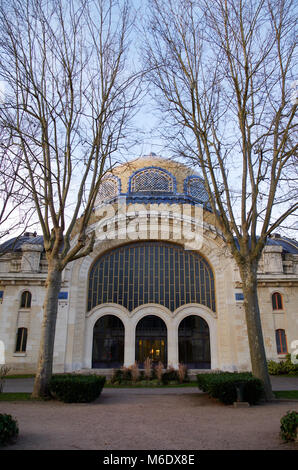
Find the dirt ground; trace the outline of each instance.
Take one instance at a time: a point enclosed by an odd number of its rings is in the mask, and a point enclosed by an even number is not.
[[[19,423],[20,434],[16,443],[1,449],[14,450],[28,449],[37,450],[160,450],[298,450],[298,443],[284,443],[279,436],[280,419],[289,410],[298,411],[298,401],[280,401],[243,408],[237,408],[226,406],[212,400],[194,388],[164,390],[112,389],[105,388],[97,401],[90,404],[64,404],[56,401],[44,402],[0,402],[0,413],[10,413]]]

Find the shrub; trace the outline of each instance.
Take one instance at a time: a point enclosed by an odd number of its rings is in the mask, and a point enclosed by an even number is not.
[[[4,365],[3,364],[0,368],[0,393],[2,393],[4,384],[5,382],[5,378],[7,375],[10,369],[8,366]]]
[[[283,440],[288,441],[292,441],[296,439],[297,438],[298,420],[298,412],[294,411],[288,411],[286,415],[282,417],[280,421],[281,425],[280,430],[280,434]]]
[[[163,371],[164,367],[161,361],[160,360],[155,368],[156,377],[159,383],[163,380],[162,379]]]
[[[163,373],[162,378],[162,383],[166,386],[169,382],[174,381],[178,382],[179,381],[178,372],[172,367],[170,367]]]
[[[283,371],[283,367],[282,363],[276,362],[272,360],[271,360],[267,362],[268,372],[271,375],[280,375],[284,373]]]
[[[62,374],[60,375],[53,375],[50,384],[50,391],[52,396],[66,403],[81,403],[94,401],[100,394],[105,383],[106,377],[102,376],[94,375],[63,374]]]
[[[186,365],[182,364],[179,363],[178,368],[178,374],[179,382],[182,383],[185,381],[187,374],[187,369]]]
[[[237,387],[240,381],[243,385],[243,401],[246,401],[251,404],[257,404],[263,396],[264,392],[262,382],[258,379],[252,376],[252,374],[247,372],[241,373],[235,373],[223,372],[221,373],[213,373],[197,374],[197,380],[198,386],[203,392],[207,392],[211,397],[219,400],[225,404],[231,404],[237,400]]]
[[[137,382],[140,376],[140,371],[137,362],[135,362],[130,368],[131,372],[131,376],[132,380],[134,383]]]
[[[146,379],[149,380],[150,380],[152,372],[152,361],[148,356],[144,362],[144,374]]]
[[[115,369],[111,378],[110,381],[113,384],[119,384],[129,382],[136,379],[136,375],[134,374],[139,374],[140,377],[140,371],[137,371],[137,366],[136,364],[130,367],[121,367],[121,369]]]
[[[258,403],[264,396],[264,389],[263,384],[261,380],[255,377],[252,377],[246,380],[248,381],[245,383],[244,390],[244,394],[243,399],[249,403],[253,405]]]
[[[123,379],[123,373],[121,369],[115,369],[111,378],[110,381],[112,384],[116,383],[121,384],[121,383]]]
[[[267,365],[268,367],[268,371],[270,375],[280,375],[284,374],[291,375],[295,376],[298,375],[298,364],[294,364],[291,359],[291,355],[289,353],[286,357],[286,359],[280,362],[276,362],[272,360],[268,361]],[[298,358],[297,355],[296,358]]]
[[[131,368],[122,366],[124,367],[121,368],[122,372],[122,381],[127,382],[133,381],[132,380],[132,373]]]
[[[0,445],[4,445],[12,443],[15,441],[19,433],[19,431],[18,424],[16,420],[12,418],[12,416],[8,414],[0,414]]]

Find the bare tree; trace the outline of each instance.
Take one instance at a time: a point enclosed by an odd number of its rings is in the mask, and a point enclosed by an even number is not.
[[[21,166],[21,159],[11,151],[10,146],[9,139],[5,138],[3,130],[1,133],[0,152],[0,235],[0,239],[4,240],[9,235],[18,233],[16,240],[31,226],[33,213],[32,200],[30,194],[18,178],[18,174]],[[4,248],[0,255],[6,253]]]
[[[225,240],[239,268],[242,282],[250,352],[253,373],[264,381],[267,400],[272,398],[270,379],[268,375],[257,294],[257,266],[268,236],[297,210],[297,175],[294,171],[294,166],[297,162],[297,124],[294,119],[298,101],[291,88],[294,80],[293,69],[297,54],[295,47],[295,18],[294,2],[290,0],[215,0],[211,2],[203,0],[151,0],[145,29],[147,33],[144,53],[154,96],[161,112],[168,141],[179,156],[186,157],[199,166],[203,176],[213,212],[221,228]]]
[[[0,110],[0,124],[13,135],[13,145],[21,150],[22,166],[19,178],[30,189],[43,235],[48,267],[39,357],[33,396],[46,396],[52,372],[53,352],[59,292],[61,285],[61,273],[68,263],[86,255],[92,251],[95,237],[88,227],[98,189],[105,172],[110,169],[128,137],[130,124],[140,94],[139,75],[130,71],[127,64],[129,39],[132,26],[131,8],[127,0],[17,0],[13,2],[0,1],[0,77],[6,84],[6,96]]]

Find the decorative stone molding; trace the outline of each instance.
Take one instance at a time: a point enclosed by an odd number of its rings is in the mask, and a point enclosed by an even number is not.
[[[265,245],[263,252],[264,268],[263,268],[265,273],[279,274],[283,274],[283,270],[282,253],[283,249],[281,246],[277,246],[267,245],[266,247]]]
[[[43,247],[42,245],[38,245],[27,243],[22,245],[22,249],[23,255],[22,253],[21,270],[23,272],[38,272],[40,269],[40,260],[41,252],[43,251]]]

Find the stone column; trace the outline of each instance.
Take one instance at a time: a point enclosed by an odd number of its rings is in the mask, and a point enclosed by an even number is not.
[[[178,331],[175,323],[171,322],[170,326],[168,323],[168,334],[167,338],[168,354],[168,367],[171,366],[175,368],[176,369],[178,369],[179,360],[178,351]]]
[[[134,325],[130,322],[126,322],[125,326],[125,330],[124,351],[124,367],[128,367],[134,364],[135,360],[135,330]]]

